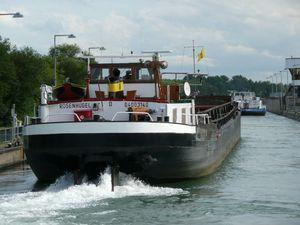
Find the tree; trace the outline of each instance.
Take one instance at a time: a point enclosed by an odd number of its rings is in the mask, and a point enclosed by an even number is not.
[[[257,96],[264,97],[268,96],[271,92],[271,83],[269,82],[255,81],[255,82],[241,75],[237,75],[232,77],[231,79],[224,75],[216,76],[202,77],[201,80],[198,76],[188,75],[182,80],[176,80],[177,84],[182,84],[186,81],[192,84],[192,92],[199,93],[202,95],[228,95],[230,91],[251,91],[255,92]],[[174,84],[174,81],[170,80],[164,80],[164,84]]]
[[[230,83],[230,88],[231,90],[240,91],[251,91],[253,86],[253,82],[250,78],[249,80],[241,75],[235,75],[237,76],[233,76]]]
[[[0,35],[0,110],[0,126],[6,126],[9,124],[10,120],[10,110],[13,103],[13,96],[15,89],[15,84],[17,81],[15,66],[11,60],[10,52],[11,50],[11,46],[8,39],[2,39]]]
[[[81,50],[79,46],[75,44],[60,44],[62,45],[57,45],[56,48],[55,53],[56,51],[56,56],[65,57],[74,57],[78,54],[81,53]],[[52,57],[54,57],[54,47],[51,47],[49,51],[49,55]]]
[[[77,58],[76,57],[77,54],[81,53],[81,49],[75,44],[71,45],[67,44],[64,44],[56,46],[57,69],[57,76],[58,84],[59,84],[63,83],[66,78],[68,77],[70,78],[72,82],[83,85],[86,77],[87,71],[86,66],[87,68],[87,64],[86,61],[81,59]],[[55,57],[54,56],[54,48],[52,47],[49,51],[49,56]]]
[[[44,56],[41,55],[31,48],[26,47],[19,50],[15,48],[13,50],[11,53],[11,59],[15,66],[16,70],[17,81],[15,85],[15,90],[13,96],[19,118],[23,118],[26,115],[32,115],[34,105],[39,103],[40,95],[40,85],[43,83],[50,83],[52,78],[52,71],[49,64]]]

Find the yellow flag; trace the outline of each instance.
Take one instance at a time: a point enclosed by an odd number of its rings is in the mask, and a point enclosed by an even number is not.
[[[198,55],[198,62],[200,62],[200,60],[206,57],[205,50],[206,49],[202,48]]]

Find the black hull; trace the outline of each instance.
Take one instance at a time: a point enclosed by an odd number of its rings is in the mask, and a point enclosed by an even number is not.
[[[240,138],[240,114],[230,120],[219,129],[214,124],[210,125],[204,125],[197,127],[197,133],[193,134],[159,133],[129,133],[75,134],[28,135],[24,135],[25,151],[28,162],[39,180],[52,181],[63,174],[67,171],[74,171],[78,170],[82,171],[92,178],[100,174],[108,165],[115,164],[119,165],[121,172],[132,174],[143,179],[158,180],[174,180],[200,177],[208,174],[214,171],[221,163],[226,156],[238,142]]]

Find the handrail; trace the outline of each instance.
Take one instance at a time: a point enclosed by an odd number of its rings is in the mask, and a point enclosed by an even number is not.
[[[204,113],[196,114],[186,113],[182,113],[182,115],[187,116],[192,116],[198,119],[196,120],[194,121],[197,122],[196,125],[198,124],[198,120],[199,117],[203,118],[203,124],[209,124],[210,120],[210,118],[209,114]],[[193,124],[195,124],[194,122]]]
[[[15,137],[20,136],[20,137],[22,136],[22,132],[23,126],[17,126],[15,127],[9,127],[1,128],[0,131],[0,143],[5,143],[12,142],[14,138],[12,132],[14,128],[15,130]]]
[[[148,116],[152,122],[154,121],[150,114],[147,112],[127,112],[123,111],[125,112],[116,112],[111,120],[111,121],[115,121],[114,120],[118,114],[143,114]]]
[[[214,120],[211,121],[214,122],[214,123],[222,120],[227,117],[229,116],[227,115],[229,115],[235,111],[236,111],[237,107],[233,107],[232,110],[231,109],[228,113],[224,114],[226,115],[220,118],[218,118]]]
[[[201,113],[206,113],[210,115],[210,122],[213,123],[217,124],[219,126],[223,124],[226,121],[233,116],[235,112],[237,109],[237,105],[233,103],[229,102],[228,102],[221,105],[218,105],[214,107],[208,109],[204,111],[201,111]],[[230,105],[230,109],[229,107]]]
[[[43,120],[45,120],[52,116],[63,115],[72,115],[76,116],[76,117],[80,123],[82,121],[78,115],[78,114],[74,112],[75,113],[62,113],[50,114],[43,118]],[[29,124],[30,119],[42,119],[39,117],[34,117],[26,116],[25,119],[25,125],[29,125],[30,123]]]
[[[199,123],[198,119],[200,116],[203,120],[203,124],[209,124],[210,122],[210,118],[209,114],[203,113],[199,114],[195,114],[195,117],[197,117],[197,126]]]
[[[218,105],[203,111],[200,112],[202,113],[206,113],[213,110],[221,108],[228,105],[231,105],[231,102],[228,102],[221,105]],[[197,108],[197,105],[196,106]]]
[[[36,117],[32,116],[25,116],[24,126],[25,125],[29,125],[30,123],[29,124],[30,119],[37,119],[41,117],[38,117],[34,116]]]

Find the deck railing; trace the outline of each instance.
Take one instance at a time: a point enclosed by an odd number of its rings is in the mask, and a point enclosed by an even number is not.
[[[12,127],[8,128],[4,128],[0,130],[0,143],[4,143],[4,144],[6,143],[13,142],[13,140],[17,137],[22,137],[22,131],[23,127],[21,126],[19,126],[14,128]]]
[[[218,105],[203,111],[199,111],[196,113],[201,114],[206,114],[209,116],[210,120],[211,123],[215,123],[219,126],[223,125],[224,124],[233,117],[235,116],[238,109],[237,104],[235,103],[229,102],[221,105]]]
[[[187,124],[191,124],[195,125],[204,124],[209,124],[214,123],[220,126],[224,124],[229,120],[236,115],[236,113],[238,110],[237,103],[228,102],[221,105],[219,105],[215,106],[203,111],[198,110],[202,108],[196,106],[196,113],[194,114],[184,113],[181,115],[185,116],[189,116],[192,118],[183,123]],[[118,121],[117,118],[123,114],[132,115],[144,115],[148,117],[150,121],[154,121],[153,117],[147,112],[135,112],[121,111],[115,113],[110,121]],[[41,118],[35,117],[27,117],[25,121],[25,125],[28,125],[34,123],[40,123]],[[83,121],[79,117],[76,113],[60,113],[58,114],[54,114],[48,115],[46,119],[50,117],[50,116],[67,115],[74,115],[79,122]],[[156,119],[158,120],[156,121],[162,121],[160,120]]]
[[[74,113],[59,113],[48,115],[47,116],[43,118],[43,120],[47,120],[51,117],[65,115],[74,115],[80,123],[82,121],[77,113],[73,112]],[[35,123],[40,123],[41,119],[40,117],[32,117],[26,116],[25,119],[25,125],[29,125]]]
[[[112,118],[111,121],[115,121],[115,119],[118,115],[123,114],[127,114],[131,115],[129,114],[136,115],[145,115],[149,117],[150,121],[154,122],[152,121],[154,121],[150,114],[147,112],[130,112],[122,111],[120,112],[116,112]]]

